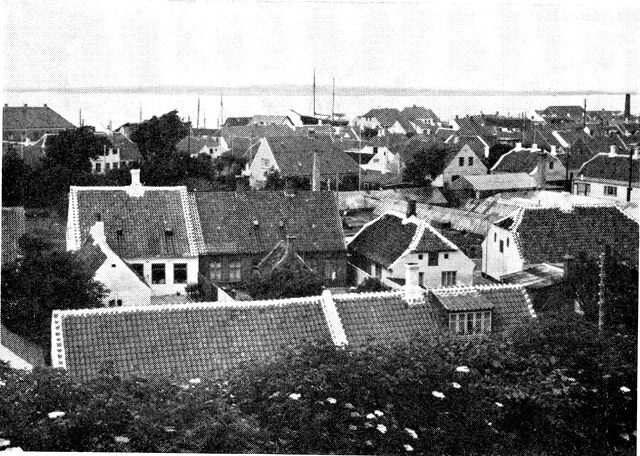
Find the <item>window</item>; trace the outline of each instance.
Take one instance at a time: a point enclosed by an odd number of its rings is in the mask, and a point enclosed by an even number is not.
[[[419,260],[423,260],[423,255],[421,254],[419,254],[418,257]]]
[[[212,261],[209,265],[209,274],[210,280],[215,282],[217,281],[221,281],[222,279],[222,262],[218,260],[219,261]]]
[[[499,242],[499,249],[502,254],[504,251],[504,242],[505,241],[501,240]]]
[[[448,253],[444,253],[444,259],[449,259],[449,255]]]
[[[588,183],[576,183],[576,194],[578,195],[589,196],[590,194],[590,184]]]
[[[429,252],[428,255],[428,266],[437,266],[438,264],[438,252]]]
[[[109,307],[121,307],[122,305],[122,300],[120,299],[115,300],[114,298],[114,300],[110,300],[108,304]]]
[[[229,282],[237,282],[241,281],[241,262],[239,261],[233,261],[229,263]]]
[[[374,264],[374,270],[375,276],[377,279],[381,279],[382,277],[382,268],[378,263]]]
[[[101,173],[101,163],[96,163],[95,166],[95,171],[99,173],[100,171]]]
[[[473,157],[468,157],[468,166],[473,166]]]
[[[373,148],[373,153],[376,154],[377,154],[378,150],[378,148],[379,147],[375,146]]]
[[[113,163],[113,169],[119,169],[119,164],[120,163],[117,162]]]
[[[509,238],[507,238],[506,242],[506,246],[509,247]]]
[[[458,180],[460,176],[458,175],[452,175],[451,181],[453,182],[457,180],[457,178]]]
[[[423,272],[419,272],[418,278],[419,280],[419,285],[423,287],[424,287],[424,279],[425,273]]]
[[[455,286],[456,284],[456,271],[443,271],[441,275],[441,285],[444,286]]]
[[[324,278],[327,279],[334,280],[335,278],[335,272],[333,264],[331,261],[325,261],[324,266]]]
[[[497,233],[494,233],[494,242],[498,241],[497,240]]]
[[[604,195],[607,196],[617,196],[617,187],[613,186],[609,186],[605,185],[604,188]]]
[[[106,163],[105,166],[105,170],[107,171],[111,169],[111,163]]]
[[[464,157],[459,157],[459,166],[462,167],[464,166]]]
[[[269,167],[270,163],[270,160],[268,158],[264,158],[263,160],[262,158],[262,166],[265,167]]]
[[[549,168],[551,171],[554,167],[554,163],[555,162],[551,161],[549,163]]]
[[[187,283],[187,264],[179,263],[181,264],[174,264],[174,283],[177,284],[183,284]]]
[[[144,265],[140,263],[134,263],[130,265],[134,271],[139,277],[143,278],[144,276]]]
[[[112,154],[115,155],[118,153],[118,149],[117,148],[113,148],[112,150]]]
[[[449,313],[449,331],[455,334],[461,335],[474,334],[483,334],[491,332],[491,311],[478,311],[474,312],[465,312]]]
[[[166,268],[165,264],[152,264],[152,284],[166,284]]]

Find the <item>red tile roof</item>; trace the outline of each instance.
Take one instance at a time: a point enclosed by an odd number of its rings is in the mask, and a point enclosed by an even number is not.
[[[333,192],[319,192],[303,191],[287,196],[284,191],[248,191],[246,192],[199,192],[189,195],[197,209],[202,231],[202,251],[209,254],[266,254],[272,250],[276,244],[290,235],[297,237],[291,242],[297,252],[341,252],[345,250],[344,235],[336,198]]]

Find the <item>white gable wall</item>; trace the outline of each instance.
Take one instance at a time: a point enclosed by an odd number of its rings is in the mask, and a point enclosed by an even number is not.
[[[266,174],[270,169],[280,170],[266,138],[262,138],[256,154],[249,167],[250,177],[250,186],[253,188],[259,188],[263,187],[266,181]]]
[[[144,272],[143,276],[146,283],[151,287],[152,295],[157,296],[180,294],[186,294],[186,285],[191,284],[198,283],[198,276],[199,262],[198,257],[187,257],[185,258],[135,258],[127,259],[127,262],[132,265],[137,264],[142,264]],[[174,276],[174,264],[187,264],[187,279],[186,283],[175,283]],[[152,268],[153,264],[163,264],[165,267],[165,278],[164,283],[153,283]]]
[[[120,258],[112,252],[103,251],[108,256],[104,263],[95,273],[94,279],[104,284],[109,291],[107,296],[103,300],[106,306],[112,300],[121,300],[123,306],[149,305],[152,292]]]
[[[459,151],[451,162],[445,168],[442,175],[442,181],[444,185],[446,185],[452,182],[454,176],[480,175],[487,174],[488,170],[477,155],[476,155],[468,144],[465,144]],[[463,164],[460,166],[460,159],[463,158]],[[470,160],[471,158],[472,164],[470,165]]]
[[[515,242],[514,235],[511,231],[504,229],[492,224],[486,237],[482,244],[482,250],[483,254],[482,261],[482,272],[487,275],[495,279],[500,279],[501,276],[520,271],[524,269],[524,262],[520,255]],[[503,251],[500,253],[500,243],[502,242]]]

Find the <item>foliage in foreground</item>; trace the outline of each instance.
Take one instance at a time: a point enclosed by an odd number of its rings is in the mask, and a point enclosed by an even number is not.
[[[632,454],[635,448],[636,368],[636,337],[611,333],[599,334],[589,323],[565,317],[549,320],[512,338],[470,342],[441,340],[434,345],[417,339],[407,344],[371,344],[363,350],[308,345],[285,352],[272,363],[246,367],[233,374],[227,384],[202,378],[184,381],[101,378],[85,384],[74,383],[60,372],[43,369],[27,375],[0,366],[0,438],[26,450],[244,452],[371,454],[526,454],[545,455]]]

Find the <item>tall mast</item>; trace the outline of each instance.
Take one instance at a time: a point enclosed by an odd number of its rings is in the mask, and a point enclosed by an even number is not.
[[[334,117],[335,99],[335,77],[333,77],[332,82],[332,105],[331,118],[332,122],[334,121]]]
[[[224,125],[224,121],[223,102],[223,98],[221,93],[220,95],[220,116],[219,123],[220,121],[220,126]]]
[[[79,127],[82,127],[82,110],[80,106],[79,111]]]
[[[315,117],[316,113],[316,80],[315,69],[314,67],[313,78],[313,114]]]
[[[197,110],[197,119],[196,124],[197,122],[197,128],[199,128],[200,109],[200,97],[198,97]]]
[[[142,108],[140,104],[139,115],[139,122],[142,123]]]
[[[583,130],[586,126],[586,118],[587,112],[586,110],[587,106],[587,101],[585,97],[584,102],[583,120]]]

